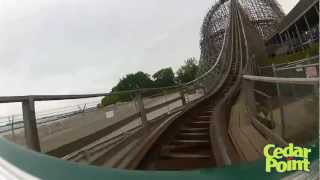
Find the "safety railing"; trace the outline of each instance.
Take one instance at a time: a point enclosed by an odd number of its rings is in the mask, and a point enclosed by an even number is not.
[[[313,67],[319,70],[319,55],[315,56],[299,60],[292,62],[287,63],[275,64],[267,66],[264,66],[258,67],[259,74],[262,76],[284,77],[307,77],[308,73],[311,68],[308,67]]]
[[[259,129],[281,144],[283,140],[287,142],[292,142],[298,144],[305,145],[318,138],[319,105],[319,77],[311,78],[291,78],[269,77],[243,75],[243,89],[246,94],[246,101],[251,117],[253,124]]]
[[[192,102],[193,100],[203,96],[199,91],[192,93],[193,92],[184,91],[179,87],[170,87],[172,88],[150,89],[146,89],[116,93],[91,94],[83,95],[53,95],[6,97],[0,97],[0,103],[22,102],[23,115],[12,118],[6,123],[4,125],[10,124],[11,133],[7,133],[5,137],[19,144],[25,145],[33,150],[40,151],[40,138],[45,138],[50,135],[53,135],[55,131],[67,129],[80,127],[93,122],[94,120],[97,123],[102,120],[106,120],[110,121],[102,124],[109,124],[113,121],[119,122],[128,118],[133,120],[140,118],[144,126],[148,118],[152,119],[169,112],[178,107],[175,101],[181,101],[183,105]],[[35,113],[35,101],[41,101],[62,100],[88,98],[101,97],[105,96],[110,97],[117,95],[128,95],[127,103],[120,103],[112,104],[106,107],[92,107],[85,105],[82,107],[85,108],[72,111],[62,112],[56,114],[46,113]],[[42,126],[43,123],[49,124],[46,126]],[[168,106],[166,111],[162,108]],[[154,113],[154,111],[161,111]],[[13,130],[17,129],[16,132]]]
[[[60,107],[58,108],[52,108],[45,110],[40,110],[40,111],[36,113],[37,124],[40,125],[44,125],[49,124],[60,119],[69,117],[82,113],[96,110],[101,101],[93,101],[91,102],[78,104]],[[21,114],[13,114],[9,115],[0,117],[0,131],[1,135],[3,135],[10,131],[13,135],[16,130],[23,128],[23,115]]]
[[[204,77],[213,77],[209,74],[205,76],[200,77],[201,81],[194,81],[185,85],[160,88],[141,89],[132,91],[128,91],[113,93],[92,94],[78,95],[55,95],[27,96],[5,97],[0,97],[0,103],[22,102],[22,107],[23,115],[19,117],[10,118],[8,122],[3,125],[12,130],[4,136],[8,139],[20,144],[25,145],[33,150],[40,151],[40,139],[46,139],[49,135],[52,136],[55,130],[57,133],[66,129],[81,127],[94,123],[101,124],[101,129],[104,129],[107,124],[115,126],[120,123],[122,125],[113,130],[121,128],[126,125],[135,121],[135,125],[131,125],[131,129],[137,126],[147,126],[148,121],[174,113],[196,100],[204,96],[206,91],[209,87]],[[46,114],[36,113],[35,108],[35,102],[40,101],[50,101],[87,98],[104,97],[111,97],[114,96],[127,96],[125,103],[119,103],[111,104],[105,107],[91,107],[91,111],[83,111],[83,108],[76,111],[71,111],[64,113],[45,116]],[[92,128],[92,132],[101,130],[99,128]],[[50,148],[44,147],[43,151],[50,151]],[[45,122],[49,125],[46,126],[39,126]],[[50,121],[45,121],[45,119],[50,119]],[[81,136],[76,137],[81,139]]]

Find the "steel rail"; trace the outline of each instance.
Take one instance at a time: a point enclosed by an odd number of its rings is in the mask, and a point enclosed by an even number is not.
[[[244,80],[257,81],[261,82],[274,83],[289,84],[293,84],[310,85],[319,84],[320,79],[319,77],[315,78],[288,78],[272,77],[258,76],[248,75],[244,75],[242,76]]]
[[[299,60],[287,63],[275,64],[276,68],[278,66],[288,66],[301,63],[312,60],[319,59],[319,55],[315,56],[307,58],[306,58]],[[268,68],[272,68],[272,65],[267,65],[269,66],[261,66],[258,68],[263,69]]]
[[[292,69],[303,68],[308,67],[312,67],[319,66],[319,63],[312,63],[314,64],[299,65],[294,66],[290,67],[286,67],[280,68],[275,69],[275,71],[280,71]]]

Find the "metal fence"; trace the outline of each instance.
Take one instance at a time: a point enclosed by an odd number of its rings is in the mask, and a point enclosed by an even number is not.
[[[314,56],[312,57],[311,57],[296,61],[288,63],[277,64],[266,66],[264,66],[258,67],[259,74],[260,76],[273,77],[307,77],[307,71],[308,67],[315,67],[319,73],[319,56]]]
[[[254,123],[257,127],[273,137],[279,137],[277,141],[285,140],[287,142],[291,142],[302,145],[305,145],[317,139],[318,138],[319,120],[319,77],[309,78],[297,78],[267,77],[244,75],[244,88],[247,95],[247,105],[249,108]]]
[[[62,107],[50,109],[38,112],[36,112],[36,117],[38,126],[40,125],[44,125],[49,124],[56,121],[73,116],[78,114],[96,110],[100,101],[95,101],[91,102]],[[21,114],[12,114],[12,115],[0,117],[0,135],[5,135],[5,134],[10,131],[14,135],[14,131],[23,128],[23,115]]]

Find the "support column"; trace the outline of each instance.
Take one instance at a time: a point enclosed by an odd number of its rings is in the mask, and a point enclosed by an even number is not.
[[[309,33],[311,30],[311,28],[308,20],[306,16],[304,15],[303,15],[305,23],[306,23],[308,31]]]
[[[314,7],[315,10],[318,15],[319,15],[319,11],[317,7],[318,6],[317,3]]]
[[[182,104],[183,106],[187,104],[186,102],[185,93],[184,95],[184,90],[183,88],[180,92],[181,100],[182,100]]]
[[[279,32],[280,42],[282,46],[284,42],[284,41],[281,34]]]
[[[254,94],[254,81],[248,80],[243,80],[242,85],[242,90],[244,91],[245,95],[246,106],[247,106],[249,110],[248,111],[251,117],[256,117],[257,113],[257,108],[255,104],[256,104]]]
[[[297,24],[295,24],[295,30],[299,40],[300,44],[301,46],[303,42],[302,41],[301,35],[299,30]]]
[[[142,97],[142,93],[140,92],[139,91],[136,95],[136,99],[138,107],[139,113],[140,113],[140,117],[142,122],[142,126],[145,127],[147,127],[147,122],[148,124],[147,119],[146,112],[144,106],[144,105]]]
[[[291,34],[292,37],[291,41],[292,39],[292,46],[295,51],[295,47],[296,41],[298,38],[299,37],[295,37],[295,34],[293,30],[291,33],[289,32],[289,36]]]
[[[290,49],[291,52],[292,50],[292,45],[293,47],[291,40],[290,35],[288,30],[286,31],[285,32],[287,39]]]
[[[279,108],[280,110],[281,126],[281,134],[282,138],[286,139],[285,138],[285,114],[284,112],[282,99],[281,94],[280,87],[279,83],[276,83],[277,95]],[[273,76],[276,77],[277,77],[277,70],[275,64],[272,64]]]
[[[14,115],[12,115],[11,118],[11,134],[14,141],[15,139],[15,130],[14,127],[15,129],[14,124],[15,124],[14,121]]]
[[[40,146],[38,132],[36,121],[34,100],[31,97],[30,96],[29,99],[22,102],[23,117],[24,127],[25,139],[27,147],[35,151],[41,152]]]

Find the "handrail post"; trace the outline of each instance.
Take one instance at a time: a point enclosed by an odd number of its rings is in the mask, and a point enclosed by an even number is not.
[[[254,81],[249,80],[245,80],[244,78],[242,85],[242,90],[244,90],[245,95],[246,103],[249,108],[249,112],[251,115],[251,116],[255,117],[257,114],[257,109],[255,104],[256,104],[254,93]]]
[[[147,121],[146,111],[145,110],[143,101],[142,96],[142,92],[140,91],[136,93],[136,99],[137,103],[140,116],[142,122],[142,126],[145,127],[147,127],[148,122]]]
[[[12,115],[11,118],[11,134],[13,139],[15,139],[14,125],[14,115]],[[9,118],[10,118],[10,117],[9,116]]]
[[[40,152],[41,151],[40,146],[38,132],[36,121],[35,110],[35,106],[34,101],[32,97],[29,97],[28,99],[22,102],[23,117],[24,127],[25,138],[27,146],[28,147],[33,150],[36,151]]]
[[[280,87],[279,83],[276,83],[276,87],[277,93],[278,103],[280,112],[281,124],[281,137],[285,139],[285,115],[284,111],[283,106],[281,95]],[[275,64],[272,64],[273,76],[276,77],[277,77],[277,70]]]
[[[204,97],[205,96],[207,92],[205,86],[201,86],[200,88],[202,89],[203,93]]]
[[[85,112],[87,104],[85,102],[82,112]]]
[[[183,106],[187,104],[186,101],[184,90],[183,88],[180,92],[180,94],[182,102],[182,106]]]

